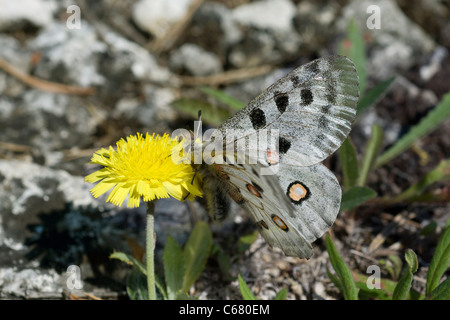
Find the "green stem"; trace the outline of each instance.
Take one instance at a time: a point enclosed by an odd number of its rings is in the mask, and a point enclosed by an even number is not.
[[[146,235],[146,260],[147,276],[148,292],[148,296],[150,300],[156,300],[155,278],[154,269],[154,221],[155,201],[147,202],[147,213],[146,218],[147,216]]]

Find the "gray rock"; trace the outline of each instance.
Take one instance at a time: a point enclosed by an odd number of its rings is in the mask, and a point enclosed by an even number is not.
[[[157,37],[161,37],[165,35],[172,25],[181,19],[185,16],[189,7],[193,0],[140,0],[133,6],[132,15],[132,19],[140,29]]]
[[[89,112],[85,107],[85,104],[80,97],[60,94],[56,94],[34,90],[28,90],[19,98],[13,99],[5,97],[0,99],[0,112],[5,116],[0,118],[0,125],[2,129],[0,132],[0,140],[18,144],[30,146],[32,151],[37,158],[41,158],[40,162],[48,164],[52,162],[50,158],[46,160],[47,157],[52,156],[46,152],[65,150],[75,147],[82,147],[91,143],[92,136],[97,126],[97,120]],[[14,111],[11,113],[11,103],[14,103]]]
[[[235,46],[231,50],[229,57],[230,62],[237,67],[245,67],[263,64],[264,63],[280,61],[284,57],[294,55],[298,56],[298,51],[302,41],[294,28],[293,20],[297,13],[296,7],[288,0],[263,0],[242,5],[235,8],[232,12],[232,18],[241,28],[246,29],[246,36]]]
[[[137,44],[126,39],[106,28],[102,26],[99,29],[105,42],[108,46],[108,55],[113,58],[107,59],[103,65],[102,72],[109,75],[113,75],[112,81],[123,80],[123,78],[116,79],[118,75],[122,75],[130,74],[128,78],[134,81],[136,80],[141,81],[163,82],[168,81],[170,74],[168,70],[158,65],[156,58],[147,50]]]
[[[0,34],[0,57],[13,67],[25,73],[28,73],[30,69],[31,53],[19,43],[20,42],[13,37],[5,34]],[[14,97],[20,95],[26,86],[21,82],[5,72],[0,72],[0,93],[4,96]]]
[[[186,36],[187,36],[186,42],[194,43],[206,50],[214,53],[223,61],[225,61],[228,53],[228,49],[236,44],[243,38],[243,34],[238,25],[234,20],[232,15],[232,11],[220,3],[206,1],[200,7],[194,15],[190,25],[190,29]],[[211,36],[213,33],[214,37]]]
[[[61,276],[54,270],[44,270],[24,269],[20,270],[15,267],[8,267],[6,268],[0,268],[0,298],[6,298],[8,299],[13,297],[18,298],[20,297],[25,298],[54,298],[62,298],[63,288],[60,282]]]
[[[124,119],[136,121],[139,124],[149,130],[159,123],[176,119],[178,115],[170,108],[170,103],[175,99],[176,95],[174,89],[156,86],[152,84],[144,84],[142,91],[142,99],[139,100],[131,97],[126,97],[119,100],[116,105],[112,116],[116,119]]]
[[[217,73],[222,71],[222,66],[220,60],[213,54],[194,44],[186,43],[171,54],[169,65],[174,72],[181,73],[186,72],[191,75],[198,76],[205,76]]]
[[[13,1],[9,0],[0,0],[0,31],[21,29],[25,25],[30,24],[37,27],[43,27],[48,25],[54,21],[53,16],[58,6],[57,7],[56,1],[50,0],[17,0]]]
[[[261,30],[266,30],[275,33],[282,33],[292,31],[292,21],[296,13],[296,7],[288,0],[264,0],[253,2],[236,7],[233,11],[233,19],[243,26],[252,27]]]
[[[12,161],[0,160],[0,298],[62,298],[62,292],[67,289],[63,272],[71,265],[80,265],[83,279],[94,276],[98,277],[102,272],[107,276],[124,266],[108,259],[109,254],[115,249],[126,252],[128,248],[124,238],[132,226],[133,215],[129,211],[119,215],[115,207],[104,202],[105,196],[95,200],[88,190],[93,186],[84,182],[84,177],[75,177],[62,170],[53,170],[46,167],[21,161]],[[134,230],[133,234],[138,235],[143,229],[142,221],[138,224],[140,229]],[[106,271],[100,271],[99,265],[104,265]]]
[[[102,42],[98,40],[96,32],[88,23],[84,23],[82,28],[72,30],[66,27],[65,23],[54,23],[41,30],[38,36],[29,41],[28,46],[30,51],[38,51],[42,55],[42,59],[36,67],[35,74],[45,79],[50,79],[68,84],[75,84],[86,87],[105,84],[106,79],[97,71],[97,66],[103,55],[107,51],[107,46]]]
[[[35,74],[43,78],[83,86],[107,86],[106,89],[111,88],[113,92],[126,81],[144,81],[149,80],[159,82],[166,81],[169,76],[168,71],[158,65],[155,58],[146,50],[135,43],[124,38],[99,23],[95,28],[85,21],[81,28],[72,30],[67,28],[65,24],[55,23],[42,30],[39,35],[28,43],[29,50],[41,52],[42,59],[36,68]],[[101,39],[97,34],[101,32]]]
[[[385,79],[395,74],[396,70],[406,70],[415,64],[425,55],[431,52],[436,46],[435,42],[418,26],[409,19],[402,11],[393,0],[381,0],[377,1],[366,0],[362,1],[351,1],[343,10],[342,18],[338,21],[337,26],[339,30],[345,31],[350,20],[354,19],[359,29],[372,40],[368,44],[370,55],[368,59],[368,67],[369,75],[377,79]],[[380,9],[380,29],[368,29],[367,24],[367,20],[371,14],[366,13],[367,9],[370,5],[377,5]]]
[[[305,55],[311,52],[320,52],[336,35],[337,30],[333,27],[341,8],[340,4],[332,0],[326,0],[324,1],[302,1],[297,6],[297,14],[294,20],[295,29],[301,37],[302,50],[300,54]]]

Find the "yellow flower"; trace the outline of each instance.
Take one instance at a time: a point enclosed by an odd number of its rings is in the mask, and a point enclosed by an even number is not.
[[[195,173],[191,165],[180,161],[173,162],[172,151],[180,152],[181,143],[165,134],[162,137],[146,134],[145,138],[138,132],[135,136],[131,135],[126,140],[122,139],[116,143],[117,151],[111,146],[107,149],[103,148],[95,152],[90,163],[101,164],[103,168],[85,177],[85,181],[92,183],[100,181],[91,191],[92,195],[96,198],[113,188],[106,201],[121,206],[128,195],[128,207],[138,207],[140,203],[140,198],[147,202],[155,199],[173,197],[181,201],[187,199],[192,200],[197,196],[201,196],[200,185],[200,175]]]

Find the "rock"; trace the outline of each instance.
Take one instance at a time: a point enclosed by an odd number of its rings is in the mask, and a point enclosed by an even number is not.
[[[0,268],[0,298],[6,299],[23,297],[32,299],[41,298],[62,298],[63,289],[60,283],[60,275],[53,270],[39,270],[27,269],[19,270],[15,267],[11,267],[7,268]]]
[[[135,43],[128,40],[106,28],[100,28],[104,40],[108,47],[108,56],[111,58],[106,58],[102,64],[102,72],[107,75],[108,79],[123,80],[123,78],[117,79],[117,75],[125,76],[125,79],[142,81],[163,82],[168,81],[170,74],[168,70],[158,65],[156,58],[147,50]]]
[[[236,67],[245,67],[259,65],[265,63],[280,61],[283,57],[294,55],[298,56],[298,52],[301,42],[300,38],[294,29],[293,20],[297,12],[296,7],[288,0],[262,0],[264,1],[253,2],[236,7],[232,12],[232,18],[241,28],[246,29],[246,36],[235,46],[231,50],[229,57],[229,61]]]
[[[233,19],[241,25],[261,30],[267,30],[268,32],[281,33],[292,31],[292,21],[296,13],[296,7],[288,0],[261,0],[263,1],[252,2],[236,7],[233,11]]]
[[[297,6],[297,14],[294,19],[294,27],[301,38],[301,55],[306,55],[310,52],[319,52],[324,49],[335,36],[337,31],[334,27],[334,24],[337,18],[341,8],[340,4],[335,1],[329,0],[323,1],[302,1]]]
[[[184,71],[191,75],[198,76],[205,76],[217,73],[222,71],[222,66],[220,60],[213,54],[204,50],[200,47],[194,44],[186,43],[176,50],[170,57],[169,65],[174,72],[179,73],[183,73]]]
[[[90,277],[111,276],[126,266],[116,261],[111,261],[108,257],[114,249],[125,252],[129,251],[125,236],[138,239],[144,228],[143,220],[133,224],[133,220],[138,216],[131,211],[116,209],[113,205],[104,203],[105,197],[94,199],[88,190],[93,186],[84,182],[84,178],[73,176],[62,170],[54,170],[28,162],[0,160],[0,298],[63,298],[62,292],[65,288],[64,273],[70,265],[80,266],[82,279]],[[123,278],[113,277],[119,281]]]
[[[42,57],[35,70],[35,74],[42,78],[64,83],[88,87],[88,86],[103,85],[106,80],[97,70],[97,66],[107,49],[107,46],[102,42],[98,40],[95,30],[88,23],[84,23],[82,28],[72,30],[68,28],[62,23],[53,23],[42,30],[34,39],[30,40],[28,44],[29,50],[39,52]]]
[[[54,19],[53,16],[58,7],[55,1],[51,0],[17,0],[13,1],[7,0],[0,0],[0,31],[13,30],[22,29],[26,24],[38,27],[44,27],[52,23]]]
[[[21,45],[14,37],[4,34],[0,34],[0,57],[8,64],[25,73],[28,73],[30,69],[30,63],[32,54]],[[21,82],[5,72],[0,72],[0,90],[1,96],[15,97],[20,95],[25,88],[25,85]]]
[[[141,30],[151,34],[158,38],[163,37],[174,23],[176,23],[186,15],[189,7],[193,0],[142,0],[133,5],[132,15],[132,19]]]
[[[36,160],[41,163],[51,164],[53,155],[48,152],[66,150],[75,147],[82,147],[91,143],[92,136],[95,131],[97,124],[96,118],[91,116],[84,103],[80,97],[60,94],[56,94],[34,90],[28,90],[19,97],[13,99],[6,97],[0,97],[0,111],[5,116],[0,118],[0,125],[2,129],[0,132],[0,140],[21,145],[29,146]],[[14,112],[11,112],[11,103],[14,103]]]
[[[406,70],[416,64],[425,55],[431,52],[436,46],[435,42],[418,26],[405,15],[393,0],[382,0],[375,2],[380,10],[380,29],[372,29],[367,28],[367,21],[371,14],[366,13],[367,8],[375,3],[369,0],[359,1],[354,0],[344,7],[342,17],[337,23],[337,28],[342,31],[347,30],[349,19],[354,19],[359,29],[363,31],[365,39],[371,39],[367,44],[370,55],[368,59],[368,74],[376,79],[384,80],[395,74],[396,70]]]
[[[420,67],[419,73],[422,81],[427,82],[436,75],[439,71],[443,69],[444,60],[446,59],[449,54],[448,50],[443,47],[437,47],[432,53],[426,63]]]
[[[217,55],[221,61],[226,61],[229,48],[233,46],[243,38],[243,34],[238,25],[233,19],[232,11],[220,3],[215,2],[205,1],[195,13],[191,22],[189,31],[186,35],[186,42],[195,43],[204,49]]]

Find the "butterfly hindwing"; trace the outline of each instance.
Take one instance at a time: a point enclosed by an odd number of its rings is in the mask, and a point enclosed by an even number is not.
[[[257,226],[261,234],[270,245],[281,248],[286,255],[304,258],[310,258],[313,252],[311,244],[304,236],[298,228],[298,222],[295,218],[295,209],[291,202],[283,190],[276,175],[260,175],[261,169],[266,166],[260,163],[254,164],[243,163],[232,165],[228,164],[208,166],[208,169],[213,171],[213,176],[220,181],[218,185],[222,186],[224,192],[228,192],[233,199],[248,213],[251,219]],[[213,213],[220,211],[216,208],[211,208]],[[204,178],[207,175],[203,173]]]
[[[303,167],[287,165],[280,165],[277,175],[282,189],[294,208],[294,218],[295,224],[302,235],[308,242],[312,242],[323,235],[333,224],[339,212],[341,199],[341,188],[334,174],[325,166],[319,163],[315,165],[307,167]]]
[[[351,60],[343,56],[331,56],[315,60],[296,69],[275,83],[219,127],[225,136],[228,130],[245,130],[254,134],[263,129],[270,131],[279,130],[278,148],[282,162],[296,165],[307,166],[320,162],[336,150],[347,137],[356,114],[356,108],[359,94],[358,79],[355,66]],[[253,153],[258,150],[252,150],[246,145],[247,150],[239,151]]]

